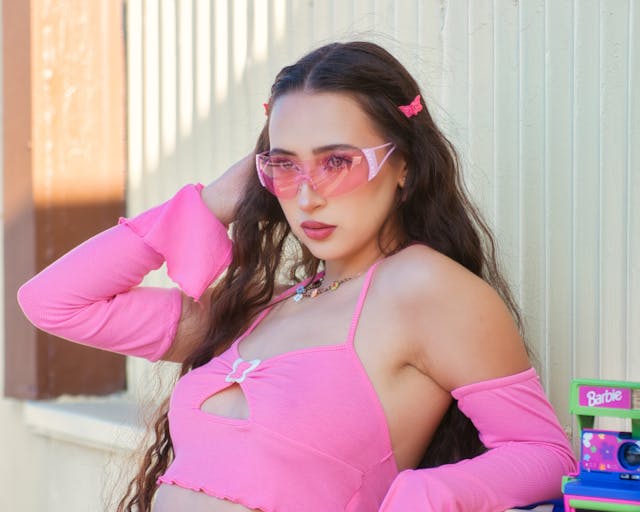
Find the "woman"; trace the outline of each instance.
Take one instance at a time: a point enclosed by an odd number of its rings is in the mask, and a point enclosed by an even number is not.
[[[162,405],[155,428],[156,437],[118,510],[223,512],[228,511],[496,511],[558,496],[561,476],[575,469],[572,452],[539,383],[519,334],[519,316],[496,266],[491,235],[463,192],[454,150],[432,121],[415,81],[395,58],[373,43],[355,42],[322,46],[278,73],[266,108],[268,118],[255,150],[207,187],[187,186],[167,202],[96,236],[55,263],[22,287],[18,298],[27,316],[40,328],[75,341],[130,355],[182,362],[181,376],[168,403]],[[164,263],[180,290],[139,287],[142,276]],[[226,237],[230,225],[234,244]]]

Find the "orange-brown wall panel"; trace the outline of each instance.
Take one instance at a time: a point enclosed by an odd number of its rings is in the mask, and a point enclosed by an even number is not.
[[[123,358],[70,343],[38,331],[29,325],[16,305],[15,294],[20,284],[70,249],[93,234],[114,224],[124,210],[125,151],[124,106],[124,46],[122,30],[122,4],[111,0],[82,1],[62,0],[3,0],[4,104],[4,158],[6,351],[5,394],[22,398],[39,398],[57,396],[64,393],[107,393],[124,388],[125,371]]]

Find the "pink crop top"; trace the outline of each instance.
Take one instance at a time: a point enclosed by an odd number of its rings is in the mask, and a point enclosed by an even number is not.
[[[353,339],[375,265],[366,274],[346,341],[342,343],[292,351],[263,360],[244,360],[239,351],[240,343],[268,313],[268,309],[262,312],[248,330],[223,354],[182,377],[178,382],[171,397],[169,421],[176,459],[159,481],[197,490],[267,512],[287,512],[368,511],[377,510],[390,484],[398,473],[382,408],[353,346]],[[242,388],[250,411],[247,420],[213,415],[200,409],[203,401],[236,382]],[[254,486],[246,482],[260,482]]]
[[[412,509],[428,512],[495,512],[559,496],[561,476],[575,471],[574,455],[533,368],[515,375],[470,384],[452,391],[461,411],[473,421],[488,452],[476,458],[434,468],[397,471],[382,407],[353,347],[353,337],[374,269],[370,269],[364,281],[345,343],[298,350],[257,362],[240,360],[242,336],[225,353],[185,375],[176,385],[170,406],[170,426],[176,458],[159,481],[205,492],[269,512],[298,511],[315,512],[405,512]],[[200,199],[201,185],[184,187],[170,200],[93,237],[49,266],[22,286],[17,297],[27,317],[41,329],[64,338],[114,352],[155,360],[162,358],[171,345],[181,314],[181,290],[139,286],[145,274],[166,262],[168,274],[184,293],[197,300],[231,261],[232,247],[225,228]],[[238,383],[246,398],[250,416],[246,420],[216,416],[200,409],[203,401],[233,383]],[[267,314],[265,310],[244,336]]]

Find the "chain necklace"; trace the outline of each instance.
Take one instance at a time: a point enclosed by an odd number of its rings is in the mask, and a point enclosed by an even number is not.
[[[314,298],[323,293],[337,290],[343,283],[356,278],[363,274],[363,272],[359,272],[358,274],[338,280],[334,281],[328,285],[321,287],[324,280],[324,270],[322,272],[318,274],[306,285],[300,285],[296,288],[296,292],[293,296],[293,300],[296,302],[300,302],[303,298]],[[392,251],[384,256],[385,258],[395,254],[407,246],[409,244],[402,243]]]
[[[324,280],[324,273],[319,274],[319,278],[317,275],[308,285],[301,285],[296,288],[296,292],[292,299],[296,302],[300,302],[303,298],[314,298],[323,293],[330,291],[334,291],[338,289],[340,285],[361,275],[362,272],[357,275],[337,280],[323,287],[321,286]]]

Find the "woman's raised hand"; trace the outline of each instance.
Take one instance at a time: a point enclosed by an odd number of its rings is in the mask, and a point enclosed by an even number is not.
[[[202,198],[204,202],[213,213],[219,221],[228,226],[234,220],[233,216],[237,205],[242,198],[245,185],[251,173],[255,171],[255,154],[252,152],[232,165],[218,178],[202,189]]]

